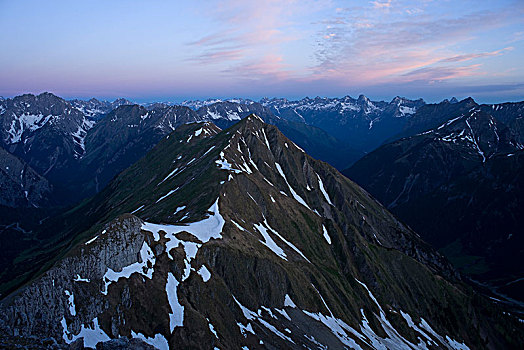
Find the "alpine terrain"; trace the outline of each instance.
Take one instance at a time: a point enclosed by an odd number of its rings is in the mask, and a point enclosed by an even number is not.
[[[523,197],[523,124],[524,102],[494,105],[478,105],[471,98],[454,104],[447,102],[421,107],[412,120],[414,126],[418,119],[433,120],[439,124],[414,136],[403,138],[383,146],[367,155],[343,173],[356,181],[378,199],[390,210],[450,259],[457,268],[474,279],[498,288],[498,292],[523,302],[524,251],[524,238],[521,233],[524,222],[524,217],[521,213],[524,206]]]
[[[2,347],[29,342],[58,347],[135,348],[182,349],[302,349],[398,349],[453,349],[516,348],[524,342],[522,321],[465,285],[448,262],[359,187],[325,162],[313,159],[278,130],[253,114],[223,131],[210,122],[183,124],[163,139],[148,154],[114,178],[101,192],[60,216],[46,220],[38,231],[39,248],[24,252],[12,267],[19,278],[6,289],[0,305],[0,323]]]

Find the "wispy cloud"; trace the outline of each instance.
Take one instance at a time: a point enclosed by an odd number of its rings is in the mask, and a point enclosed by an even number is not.
[[[195,57],[187,60],[194,60],[200,63],[206,64],[210,64],[226,60],[229,61],[241,60],[244,56],[244,50],[240,49],[226,49],[222,50],[214,49],[216,50],[211,50],[204,52]]]
[[[375,9],[387,9],[391,8],[391,0],[387,0],[385,1],[371,1],[371,3]]]
[[[406,10],[404,5],[389,1],[372,1],[369,8],[361,7],[347,8],[334,14],[332,18],[322,22],[324,26],[319,32],[318,47],[316,53],[317,65],[312,68],[313,74],[311,79],[350,79],[353,84],[369,85],[397,80],[415,79],[444,80],[484,74],[480,64],[465,66],[461,66],[462,62],[498,56],[511,51],[514,47],[507,47],[491,51],[458,53],[456,47],[475,40],[480,33],[500,28],[510,23],[520,21],[524,12],[524,6],[520,4],[490,10],[465,12],[461,15],[439,14],[431,14],[422,9]],[[385,8],[391,10],[386,14],[378,16],[372,11]]]
[[[224,72],[235,74],[236,77],[254,81],[262,79],[266,79],[270,76],[279,80],[283,80],[290,77],[290,73],[286,70],[289,69],[289,65],[285,64],[282,56],[272,54],[268,54],[256,59],[246,61],[239,64],[228,69],[224,70]]]
[[[411,78],[413,80],[423,80],[431,82],[434,81],[440,81],[454,78],[470,76],[476,75],[481,65],[479,63],[474,65],[465,66],[457,67],[442,67],[444,66],[426,67],[420,68],[403,74],[403,76]]]
[[[502,49],[494,51],[489,52],[475,53],[468,54],[458,55],[441,60],[440,62],[446,63],[455,62],[462,62],[484,57],[497,56],[502,54],[505,52],[510,51],[514,49],[513,47],[507,47]]]
[[[198,61],[217,64],[230,63],[225,71],[234,71],[232,64],[240,67],[257,66],[252,63],[258,56],[261,63],[259,67],[270,66],[263,63],[268,61],[267,57],[274,57],[278,56],[279,45],[294,38],[286,29],[289,24],[287,19],[292,7],[297,5],[296,0],[248,2],[250,1],[229,0],[221,3],[210,15],[218,25],[211,33],[188,44],[194,51],[192,58]],[[244,58],[250,62],[231,62]]]

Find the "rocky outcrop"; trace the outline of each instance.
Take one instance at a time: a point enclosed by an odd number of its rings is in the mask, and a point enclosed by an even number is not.
[[[105,229],[98,233],[89,241],[78,246],[56,265],[33,283],[21,289],[14,295],[2,300],[2,314],[0,318],[1,326],[3,330],[11,329],[14,336],[22,335],[26,336],[31,335],[43,338],[52,337],[60,343],[67,332],[78,334],[84,324],[91,324],[95,318],[107,308],[101,292],[104,285],[104,274],[110,269],[118,271],[136,261],[146,238],[140,231],[141,221],[137,218],[129,215],[125,215],[108,224]]]

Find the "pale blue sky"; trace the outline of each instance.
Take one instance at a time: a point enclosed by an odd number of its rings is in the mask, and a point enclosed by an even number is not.
[[[138,101],[168,100],[177,101],[189,98],[282,96],[287,97],[357,95],[361,93],[376,99],[390,99],[397,95],[434,101],[453,96],[461,97],[472,96],[483,103],[524,99],[524,1],[379,0],[375,1],[295,0],[249,1],[243,0],[149,1],[126,0],[84,1],[30,1],[0,0],[0,95],[11,96],[26,92],[50,91],[65,97],[129,98]]]

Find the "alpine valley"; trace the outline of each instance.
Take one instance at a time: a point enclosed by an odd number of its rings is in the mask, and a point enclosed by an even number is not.
[[[135,104],[129,101],[65,100],[50,93],[0,99],[0,243],[0,348],[20,349],[518,349],[524,344],[524,324],[521,304],[523,275],[522,194],[524,103],[481,105],[470,99],[433,104],[397,97],[390,102],[372,101],[365,97],[287,99],[186,101],[182,103]]]

